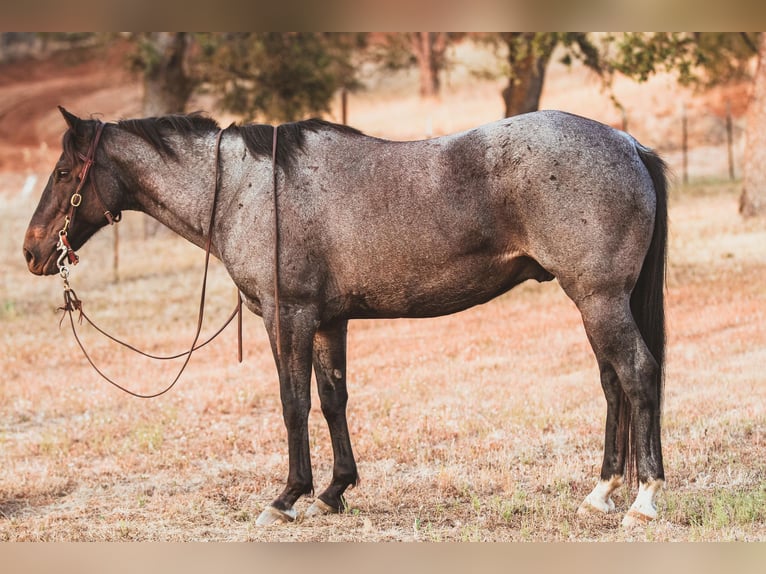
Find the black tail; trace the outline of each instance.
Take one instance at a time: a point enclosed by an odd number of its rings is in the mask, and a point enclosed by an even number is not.
[[[639,330],[649,350],[659,366],[656,378],[656,386],[658,408],[657,417],[661,417],[664,380],[665,330],[664,296],[668,230],[666,163],[652,151],[637,144],[636,148],[640,157],[650,174],[656,194],[656,210],[653,236],[638,279],[631,297],[631,310]],[[626,477],[629,484],[632,480],[636,466],[635,438],[631,430],[630,404],[627,397],[623,396],[618,417],[618,434],[624,442],[626,457]]]

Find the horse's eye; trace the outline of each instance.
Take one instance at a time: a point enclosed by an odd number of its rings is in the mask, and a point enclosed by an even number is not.
[[[68,169],[57,169],[56,172],[56,179],[61,180],[65,178],[70,174],[70,170]]]

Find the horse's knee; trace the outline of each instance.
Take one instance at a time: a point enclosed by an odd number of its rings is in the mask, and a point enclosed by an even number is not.
[[[292,400],[283,402],[283,418],[288,429],[297,428],[307,423],[308,418],[311,405],[310,402]]]

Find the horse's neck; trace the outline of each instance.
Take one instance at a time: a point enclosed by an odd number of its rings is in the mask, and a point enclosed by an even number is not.
[[[152,217],[191,242],[199,246],[204,245],[208,229],[215,190],[215,150],[211,148],[209,153],[192,152],[180,150],[178,160],[152,161],[153,155],[137,154],[128,167],[136,184],[136,188],[132,190],[134,207]]]

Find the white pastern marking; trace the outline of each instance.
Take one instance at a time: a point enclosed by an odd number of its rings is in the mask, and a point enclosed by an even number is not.
[[[654,519],[657,517],[656,496],[663,486],[664,481],[660,479],[650,479],[649,481],[640,483],[639,487],[639,491],[635,500],[630,509],[631,511],[635,511],[645,516],[650,519]]]
[[[607,480],[600,481],[589,495],[585,499],[578,510],[581,514],[586,512],[591,508],[601,512],[606,513],[613,511],[615,507],[614,503],[611,499],[612,492],[621,486],[623,482],[622,476],[616,475]]]

